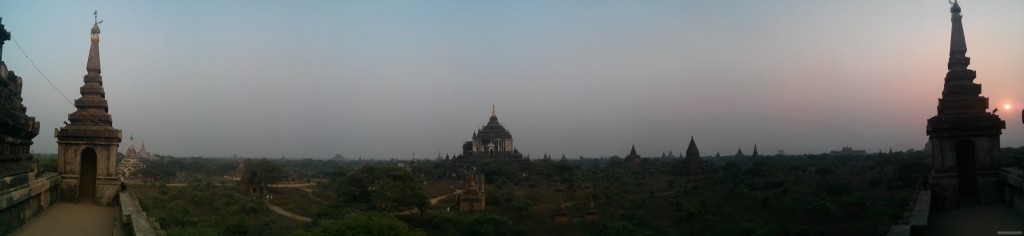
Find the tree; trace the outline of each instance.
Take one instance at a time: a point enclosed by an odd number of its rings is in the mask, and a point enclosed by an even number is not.
[[[193,227],[175,227],[168,230],[167,233],[168,236],[214,236],[219,235],[217,231],[213,228],[204,226],[197,226]]]
[[[380,213],[355,212],[347,215],[342,219],[335,221],[325,221],[320,223],[312,230],[311,235],[317,236],[324,235],[322,236],[373,235],[404,236],[413,236],[426,235],[421,231],[412,228],[408,225],[393,216]]]
[[[267,185],[282,181],[287,178],[285,171],[277,164],[267,159],[259,159],[261,160],[246,161],[245,165],[246,171],[246,176],[243,176],[247,182],[258,185],[265,188]]]
[[[486,214],[475,216],[469,220],[463,229],[463,235],[476,235],[487,236],[510,235],[514,235],[514,229],[511,223],[508,219],[498,216]]]
[[[612,236],[628,236],[647,235],[651,235],[651,233],[647,231],[634,227],[632,224],[623,222],[618,222],[605,225],[601,231],[601,235]]]
[[[346,175],[336,186],[337,199],[342,207],[352,207],[358,209],[388,212],[400,212],[416,208],[422,210],[427,207],[429,203],[421,185],[408,170],[390,165],[366,165]]]
[[[515,213],[517,217],[520,217],[536,204],[534,202],[525,197],[520,194],[515,194],[514,199],[507,207]]]

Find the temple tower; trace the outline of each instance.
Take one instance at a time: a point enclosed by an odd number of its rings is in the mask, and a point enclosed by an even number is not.
[[[1002,131],[1005,127],[1005,122],[996,115],[988,112],[988,98],[981,96],[981,85],[973,82],[976,77],[976,72],[967,68],[970,63],[970,58],[966,56],[966,46],[959,5],[955,3],[951,6],[952,28],[949,58],[943,91],[937,107],[938,114],[927,121],[927,129],[931,151],[933,168],[929,181],[934,193],[933,200],[940,209],[955,208],[963,204],[999,202],[1000,196],[997,180],[997,173],[999,169],[999,139]]]
[[[99,205],[107,206],[112,205],[114,197],[118,191],[120,181],[116,174],[116,157],[119,144],[122,139],[122,131],[112,127],[112,119],[109,113],[100,69],[99,46],[99,38],[100,30],[95,20],[91,32],[91,45],[86,67],[87,73],[84,77],[84,85],[80,88],[81,97],[75,100],[76,111],[68,115],[69,124],[54,131],[58,145],[58,171],[61,175],[60,189],[63,199],[70,202],[91,201]]]
[[[625,162],[631,165],[639,165],[640,162],[642,157],[638,154],[635,148],[635,145],[633,145],[629,154],[624,158]]]
[[[138,159],[139,153],[134,148],[134,141],[133,136],[130,136],[129,146],[125,154],[125,156],[118,165],[117,169],[119,177],[123,179],[129,177],[138,170],[142,168],[143,166],[142,162]]]
[[[713,167],[710,162],[702,159],[700,155],[699,150],[692,136],[691,139],[686,150],[686,156],[682,159],[680,163],[681,167],[681,174],[685,176],[700,176],[707,175],[715,173],[715,169]]]
[[[471,170],[468,176],[465,191],[457,199],[458,208],[460,211],[473,212],[482,212],[486,207],[486,196],[485,187],[486,183],[482,175],[477,174],[476,170]],[[480,183],[479,186],[475,183]]]

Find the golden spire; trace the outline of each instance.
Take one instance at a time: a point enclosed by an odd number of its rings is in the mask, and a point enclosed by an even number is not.
[[[100,28],[99,30],[98,24],[100,23],[98,20],[98,11],[94,11],[94,26],[92,27],[91,34],[91,41],[94,42],[98,42],[99,40]]]
[[[492,103],[492,112],[491,116],[493,117],[496,116],[495,107]]]
[[[91,30],[91,45],[88,59],[86,68],[88,72],[93,72],[97,74],[101,73],[100,68],[99,51],[98,46],[100,30],[98,26],[99,22],[98,20],[98,12],[94,10],[94,24]]]

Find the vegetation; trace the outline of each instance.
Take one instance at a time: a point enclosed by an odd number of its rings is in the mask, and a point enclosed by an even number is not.
[[[392,161],[283,160],[259,159],[246,161],[247,169],[264,173],[265,194],[250,195],[237,189],[237,182],[228,179],[237,165],[238,159],[163,157],[159,160],[146,162],[146,168],[132,185],[146,210],[172,235],[533,235],[537,234],[588,235],[813,235],[827,234],[852,235],[880,234],[884,228],[900,220],[904,210],[930,169],[927,154],[915,150],[862,156],[788,155],[707,158],[718,172],[711,176],[689,177],[679,175],[679,158],[645,158],[637,165],[624,162],[621,158],[545,158],[526,163],[480,163],[474,168],[486,177],[487,210],[483,214],[452,211],[455,197],[441,198],[433,205],[427,199],[448,195],[460,188],[468,168],[427,160],[402,168]],[[1002,153],[1004,164],[1019,163],[1024,157],[1024,148],[1003,148]],[[305,223],[268,210],[268,203],[313,219],[312,223]],[[574,220],[565,224],[551,223],[552,212],[563,207]],[[600,221],[588,222],[581,218],[592,203],[600,215]],[[274,182],[316,182],[298,187],[273,187]]]

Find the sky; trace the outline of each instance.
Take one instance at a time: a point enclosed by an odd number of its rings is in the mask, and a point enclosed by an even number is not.
[[[683,152],[693,136],[703,155],[733,155],[739,147],[748,155],[755,144],[761,154],[821,153],[847,146],[872,152],[924,147],[926,120],[935,115],[948,59],[951,21],[947,1],[597,1],[106,1],[54,1],[0,0],[2,23],[55,88],[74,100],[83,81],[94,9],[102,20],[100,48],[104,85],[115,127],[124,131],[123,152],[131,136],[155,153],[174,156],[328,158],[338,153],[350,158],[434,158],[439,153],[454,155],[488,119],[492,105],[520,151],[537,158],[543,154],[596,157],[628,154],[631,144],[644,156]],[[991,106],[1007,123],[1001,146],[1024,146],[1020,107],[1024,107],[1024,26],[1024,1],[967,1],[961,4],[969,56]],[[24,79],[23,98],[29,114],[41,122],[41,132],[31,150],[36,153],[56,153],[53,133],[75,108],[44,80],[12,41],[6,42],[2,59]]]

